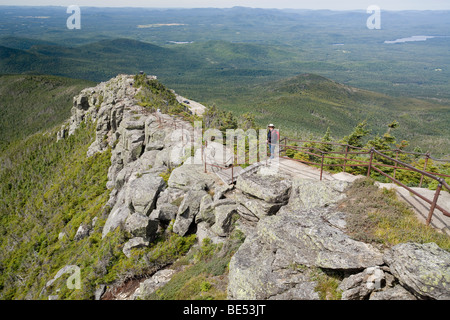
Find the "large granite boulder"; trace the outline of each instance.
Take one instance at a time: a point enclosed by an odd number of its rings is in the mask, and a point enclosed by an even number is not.
[[[268,203],[286,203],[289,199],[292,182],[291,181],[275,175],[265,175],[254,173],[255,174],[242,175],[238,177],[236,184],[236,189],[241,190],[245,194],[264,201]]]
[[[148,174],[144,174],[140,177],[131,181],[128,187],[129,199],[136,213],[137,212],[145,215],[149,215],[151,211],[155,208],[158,195],[162,191],[165,186],[165,182],[163,178],[157,175]]]
[[[230,205],[226,205],[218,206],[214,209],[215,222],[211,229],[217,235],[222,237],[226,237],[230,232],[232,228],[233,219],[233,215],[238,213],[237,212],[235,203]]]
[[[124,205],[122,206],[118,206],[112,210],[107,219],[103,228],[102,233],[102,238],[105,238],[107,234],[111,231],[113,231],[120,225],[125,222],[125,221],[131,213],[130,209],[128,206]]]
[[[152,211],[150,215],[150,219],[159,221],[167,223],[176,218],[178,211],[178,207],[169,203],[168,203],[160,205],[157,209],[156,209]]]
[[[392,274],[397,278],[404,287],[415,293],[418,297],[427,299],[450,300],[450,253],[442,249],[434,243],[419,244],[415,243],[404,243],[395,246],[385,254],[384,259]]]
[[[201,184],[205,184],[208,189],[211,189],[215,183],[214,178],[210,175],[204,172],[204,167],[201,165],[193,164],[189,164],[185,163],[179,167],[175,168],[172,172],[168,181],[168,186],[174,188],[185,190],[190,190],[194,185]]]
[[[378,250],[367,244],[353,240],[340,229],[343,224],[337,213],[325,208],[319,208],[301,211],[293,211],[284,206],[276,215],[265,217],[259,221],[256,233],[246,238],[244,242],[231,260],[229,270],[229,299],[265,299],[277,297],[288,297],[294,299],[309,299],[318,298],[313,293],[314,281],[300,271],[292,270],[291,266],[298,265],[328,269],[355,271],[383,264],[383,256]],[[312,293],[305,296],[305,292]]]
[[[148,217],[142,214],[138,213],[133,213],[135,214],[130,215],[125,222],[125,230],[130,233],[135,237],[141,237],[147,239],[153,239],[158,229],[158,221],[152,220]]]
[[[149,246],[149,241],[141,237],[136,237],[127,241],[124,245],[122,250],[125,255],[129,258],[131,257],[132,249],[136,248],[140,248]]]
[[[232,205],[236,208],[236,202],[231,199],[222,199],[214,201],[212,196],[210,194],[206,194],[201,200],[199,212],[196,217],[195,220],[196,223],[199,223],[203,221],[207,222],[210,226],[214,224],[216,215],[215,209],[221,206]]]
[[[345,198],[345,191],[348,185],[348,183],[344,181],[319,181],[307,179],[300,177],[295,177],[292,182],[292,190],[288,205],[296,209],[307,209],[319,207],[324,207],[332,205]]]
[[[178,209],[177,215],[173,227],[173,232],[183,236],[188,232],[190,227],[199,211],[202,198],[208,193],[203,190],[191,190],[186,193],[180,206]]]
[[[290,196],[291,188],[291,181],[280,176],[274,175],[266,175],[258,173],[252,173],[239,176],[236,183],[236,189],[235,198],[238,205],[237,210],[240,215],[246,219],[256,221],[266,216],[272,215],[276,214],[281,207],[287,204]]]

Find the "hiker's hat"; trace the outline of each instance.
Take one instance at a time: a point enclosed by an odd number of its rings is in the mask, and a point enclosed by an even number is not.
[[[275,127],[274,124],[269,124],[268,127]]]

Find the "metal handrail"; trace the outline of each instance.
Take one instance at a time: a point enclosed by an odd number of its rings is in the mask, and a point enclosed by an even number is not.
[[[450,217],[450,213],[436,203],[443,187],[450,191],[450,187],[443,178],[437,176],[450,177],[449,175],[433,173],[426,171],[427,164],[429,159],[436,161],[450,162],[450,160],[442,160],[431,157],[430,153],[423,154],[414,152],[407,152],[399,149],[391,150],[383,150],[383,152],[395,152],[397,158],[399,153],[417,155],[426,157],[425,165],[423,170],[418,169],[400,160],[388,156],[380,151],[373,148],[369,150],[362,148],[340,143],[318,141],[296,140],[285,137],[279,140],[280,154],[280,158],[289,158],[281,156],[281,147],[284,146],[284,153],[288,148],[293,150],[307,149],[308,151],[302,150],[302,152],[316,157],[321,158],[321,163],[316,163],[303,160],[289,159],[313,165],[320,165],[320,180],[322,180],[324,166],[342,166],[344,171],[346,167],[368,167],[367,175],[369,178],[372,169],[409,191],[431,205],[427,220],[427,225],[431,224],[430,223],[435,209],[440,210],[445,216]],[[420,187],[424,176],[435,180],[439,183],[432,201],[428,199],[404,184],[395,178],[395,174],[397,169],[413,171],[421,174]],[[291,146],[287,145],[288,141],[311,143],[326,145],[336,145],[345,147],[345,151],[323,151],[315,146],[307,147]],[[205,145],[202,144],[202,160],[204,163],[204,171],[207,172],[207,165],[223,169],[231,168],[232,172],[232,182],[234,177],[234,163],[227,167],[223,167],[215,164],[208,164],[206,160],[206,155],[204,151]],[[384,158],[395,163],[395,166],[379,163],[374,163],[373,158],[374,154]],[[367,155],[370,154],[370,161],[368,162],[358,159],[347,158],[350,155]],[[375,166],[380,166],[394,168],[394,178],[384,172]],[[324,164],[325,158],[334,159],[340,159],[345,162],[342,164]],[[345,158],[337,157],[325,156],[333,154],[344,154]],[[162,124],[161,117],[157,114],[155,114],[161,127]],[[173,120],[172,125],[177,130],[177,123]],[[357,164],[347,164],[347,161],[359,162]],[[348,151],[354,149],[361,150],[358,152]],[[181,129],[187,129],[181,123]],[[284,140],[284,145],[280,145],[282,140]],[[309,151],[314,151],[321,153],[317,154]],[[181,138],[184,140],[184,133]]]
[[[325,145],[323,144],[334,145],[338,145],[343,147],[347,147],[360,150],[365,150],[366,152],[370,152],[370,149],[369,149],[362,147],[358,147],[347,144],[340,143],[327,141],[300,140],[285,137],[282,139],[286,139],[290,141],[296,142],[309,143],[320,144]],[[423,153],[407,151],[400,149],[392,149],[388,150],[379,150],[377,151],[384,152],[398,152],[400,153],[413,155],[427,157],[435,161],[442,162],[450,162],[450,159],[439,159],[432,157],[430,153],[429,152],[425,153]],[[306,147],[309,148],[313,148],[311,147]]]
[[[338,143],[313,141],[299,140],[289,139],[285,137],[279,141],[284,140],[284,145],[279,146],[284,148],[284,152],[288,149],[292,149],[321,158],[320,164],[313,162],[297,159],[289,159],[304,163],[315,165],[320,165],[320,180],[322,180],[323,170],[324,166],[342,166],[345,173],[345,167],[367,167],[367,175],[369,178],[372,169],[409,191],[431,205],[426,224],[429,225],[435,209],[440,210],[445,216],[450,217],[450,212],[449,212],[437,204],[440,193],[443,187],[450,191],[450,187],[442,177],[450,177],[449,175],[434,173],[426,171],[428,159],[432,158],[429,153],[424,154],[405,152],[399,149],[393,150],[388,150],[383,152],[395,152],[397,156],[400,152],[417,155],[424,155],[426,159],[424,170],[418,169],[400,160],[388,156],[380,151],[373,148],[369,150],[362,148],[352,146]],[[420,186],[422,185],[423,177],[433,179],[439,183],[435,193],[433,200],[428,199],[395,178],[395,174],[397,169],[412,171],[421,174]],[[346,148],[345,152],[341,151],[325,151],[312,147],[308,147],[290,146],[286,144],[290,141],[321,144],[338,145],[342,146]],[[386,159],[395,163],[395,166],[374,162],[374,153],[378,156]],[[348,158],[349,154],[366,155],[370,154],[370,158],[369,162],[357,159]],[[375,166],[380,166],[394,168],[394,177],[384,172]],[[333,159],[339,159],[345,162],[342,164],[324,164],[324,158]],[[334,154],[345,154],[345,157],[339,157],[325,156]],[[302,149],[314,150],[318,150],[321,154],[316,154]],[[362,152],[348,152],[350,148],[358,149]],[[347,164],[347,161],[359,162],[356,164]]]

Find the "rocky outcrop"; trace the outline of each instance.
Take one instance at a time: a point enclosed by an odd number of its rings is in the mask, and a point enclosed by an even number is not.
[[[187,191],[193,188],[202,189],[211,189],[214,184],[215,184],[215,180],[210,174],[204,173],[204,170],[202,166],[197,164],[190,164],[189,158],[182,166],[175,168],[172,172],[168,181],[168,187],[179,189]]]
[[[132,248],[148,245],[157,233],[161,224],[166,226],[174,219],[173,231],[184,236],[196,222],[196,217],[200,210],[201,199],[213,189],[216,180],[209,174],[204,173],[204,168],[189,157],[192,147],[197,147],[197,155],[200,151],[196,145],[192,145],[187,137],[192,134],[193,127],[188,123],[160,113],[152,113],[137,104],[135,97],[141,89],[133,87],[133,76],[120,75],[107,82],[102,83],[95,87],[83,90],[74,100],[71,117],[58,134],[58,140],[74,133],[84,121],[92,121],[96,123],[96,137],[88,150],[87,157],[111,148],[111,165],[109,169],[107,186],[111,191],[107,206],[111,208],[103,228],[102,237],[104,238],[112,231],[121,226],[131,237],[124,247],[124,251],[128,257]],[[229,228],[229,213],[221,213],[216,230],[223,237]],[[76,239],[80,239],[86,235],[85,226],[82,226]],[[215,225],[215,215],[207,226]],[[169,179],[164,180],[162,176],[170,176]],[[149,80],[157,79],[150,75]]]
[[[91,120],[96,122],[96,139],[89,148],[87,156],[91,156],[96,153],[111,148],[111,165],[109,169],[107,187],[112,190],[108,205],[111,209],[103,229],[103,239],[109,232],[122,225],[131,235],[149,240],[156,234],[158,223],[172,219],[175,208],[168,203],[163,203],[157,208],[158,197],[168,188],[166,181],[160,176],[175,166],[182,164],[184,152],[192,146],[185,144],[180,144],[180,132],[170,125],[171,117],[164,119],[170,123],[162,126],[162,119],[163,115],[153,114],[137,104],[135,96],[141,89],[133,87],[133,76],[121,75],[95,87],[83,90],[74,100],[71,118],[58,135],[59,139],[67,133],[72,135],[83,121]],[[192,182],[181,179],[173,179],[176,189],[184,183],[188,185]],[[184,122],[185,130],[189,130],[191,124]],[[203,176],[199,174],[196,181],[203,181]],[[159,211],[151,215],[155,208]],[[148,79],[157,79],[151,75]],[[194,169],[189,172],[196,174]],[[179,177],[176,172],[175,178]]]
[[[189,190],[184,197],[182,202],[178,210],[176,218],[173,227],[173,231],[179,235],[184,236],[188,232],[189,228],[194,221],[196,216],[200,209],[200,204],[202,199],[207,193],[203,190]]]
[[[118,227],[123,228],[126,239],[123,245],[123,253],[128,257],[133,256],[133,248],[148,247],[157,234],[170,225],[172,231],[181,236],[196,232],[199,243],[206,237],[217,243],[225,241],[235,227],[247,236],[229,263],[228,299],[320,299],[316,289],[318,282],[315,271],[334,272],[342,275],[338,289],[343,299],[353,300],[370,299],[376,300],[403,299],[450,299],[450,262],[449,253],[432,244],[400,244],[384,252],[370,245],[353,239],[346,234],[346,216],[336,208],[336,203],[345,197],[345,191],[350,183],[339,180],[317,181],[283,175],[260,164],[247,168],[238,178],[235,185],[225,185],[213,174],[204,172],[204,166],[197,163],[201,153],[198,145],[191,145],[185,137],[194,130],[190,124],[159,113],[152,113],[137,104],[134,97],[140,90],[132,86],[133,76],[121,75],[109,81],[83,91],[75,98],[70,121],[61,128],[58,139],[74,133],[83,121],[94,121],[96,125],[96,137],[88,151],[87,157],[111,148],[111,165],[108,172],[107,188],[111,190],[107,205],[110,209],[102,230],[103,239]],[[136,297],[146,297],[169,280],[173,270],[156,274],[142,283]],[[229,151],[217,152],[218,142],[210,143],[206,155],[211,162],[223,164],[230,161]],[[94,225],[94,221],[90,224],[81,224],[73,240],[81,240],[89,235]]]
[[[384,259],[391,272],[399,281],[401,285],[408,289],[420,298],[428,298],[440,300],[450,300],[450,253],[440,248],[434,243],[421,244],[413,243],[404,243],[395,246],[385,254]]]
[[[135,212],[145,215],[149,215],[152,210],[156,208],[156,202],[160,192],[164,189],[165,185],[163,178],[159,176],[155,176],[154,174],[146,173],[140,177],[130,182],[127,190],[128,194],[127,195],[129,198],[127,202],[133,207]]]
[[[148,241],[142,237],[136,237],[127,241],[124,245],[123,249],[123,253],[129,258],[131,255],[131,249],[145,247],[149,245],[149,241]]]
[[[344,192],[349,183],[338,181],[316,181],[296,178],[292,181],[289,201],[273,215],[262,215],[257,221],[254,231],[247,231],[247,238],[230,261],[228,295],[228,299],[303,299],[312,300],[320,298],[315,289],[317,284],[313,269],[337,272],[343,276],[338,288],[343,300],[386,300],[449,299],[449,253],[441,249],[434,243],[421,245],[410,243],[398,245],[383,253],[373,246],[351,239],[345,232],[346,225],[345,214],[336,209],[335,204],[345,196]],[[241,185],[249,185],[259,180],[258,173],[253,178],[241,177],[241,181],[247,179],[251,180],[237,184],[236,189],[242,189]],[[250,192],[242,193],[235,198],[251,197]],[[260,188],[261,184],[252,185],[254,189]],[[250,217],[240,213],[243,219]],[[238,199],[239,204],[244,203]]]
[[[133,299],[142,298],[144,299],[161,287],[165,285],[166,283],[170,281],[171,277],[175,274],[176,271],[171,269],[164,269],[157,272],[151,277],[142,282],[139,287],[133,295]]]
[[[368,267],[382,265],[383,261],[382,254],[376,249],[367,244],[350,239],[333,221],[337,219],[334,213],[324,210],[317,210],[293,211],[284,206],[275,216],[266,217],[258,222],[256,234],[248,237],[230,262],[230,272],[229,297],[233,299],[263,299],[274,298],[298,286],[304,286],[304,282],[311,284],[312,280],[307,278],[303,273],[290,270],[289,277],[285,274],[287,269],[292,269],[292,266],[299,265],[326,269],[349,270],[360,270]],[[312,299],[317,296],[313,294],[306,298]],[[301,294],[297,299],[304,299]],[[273,281],[272,278],[281,280]]]
[[[236,201],[238,205],[237,210],[239,214],[250,220],[257,221],[263,217],[276,214],[281,207],[287,204],[290,196],[292,182],[280,176],[272,175],[266,175],[259,173],[254,173],[252,174],[245,174],[238,177],[236,184],[236,188],[238,191],[235,196]]]
[[[247,219],[252,215],[257,218],[256,230],[249,234],[230,262],[228,297],[234,299],[319,299],[318,293],[314,290],[316,283],[307,272],[302,271],[294,266],[317,267],[335,269],[359,269],[383,263],[382,254],[368,245],[350,239],[340,228],[346,225],[343,214],[325,209],[324,204],[330,205],[340,199],[345,188],[335,189],[325,184],[301,179],[290,180],[279,176],[266,176],[260,173],[255,173],[238,178],[236,189],[241,192],[237,194],[238,211],[242,218]],[[256,199],[266,204],[268,200],[278,207],[273,213],[249,204]],[[306,205],[303,201],[312,195],[317,199]],[[246,208],[246,213],[242,215],[242,207]],[[335,197],[335,191],[340,195]]]

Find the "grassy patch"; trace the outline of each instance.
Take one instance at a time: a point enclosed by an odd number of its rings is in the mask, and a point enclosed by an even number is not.
[[[444,249],[450,252],[450,237],[420,222],[411,208],[406,204],[398,200],[395,192],[387,189],[380,189],[374,185],[374,180],[365,178],[357,181],[351,186],[347,193],[348,197],[340,203],[340,208],[347,212],[347,229],[349,234],[354,238],[360,241],[378,243],[388,247],[401,243],[410,241],[420,243],[434,242]]]
[[[140,105],[153,111],[160,109],[162,113],[166,113],[173,114],[182,113],[185,111],[183,106],[178,102],[174,93],[170,90],[166,88],[163,84],[156,80],[148,79],[146,74],[139,74],[134,76],[134,88],[141,88],[141,90],[137,96]]]
[[[342,294],[338,287],[343,278],[342,274],[338,272],[325,270],[318,268],[312,270],[313,273],[312,280],[318,281],[315,290],[318,293],[321,300],[341,300]]]
[[[227,278],[229,261],[244,240],[240,234],[233,234],[224,244],[214,244],[207,238],[203,240],[202,245],[192,250],[189,254],[178,261],[174,267],[184,265],[183,270],[175,274],[167,284],[146,298],[153,300],[184,300],[188,299],[197,300],[224,300],[227,296]]]
[[[172,172],[175,168],[169,168],[164,172],[163,172],[158,175],[163,178],[163,179],[166,183],[167,184],[169,179]]]

